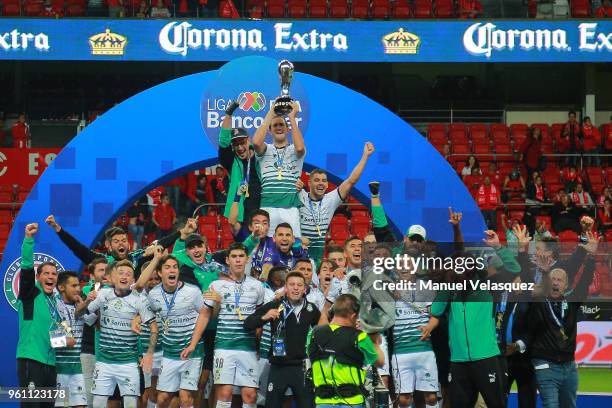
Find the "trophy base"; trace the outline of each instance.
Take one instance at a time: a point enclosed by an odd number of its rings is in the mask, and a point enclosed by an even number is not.
[[[288,97],[280,97],[274,102],[273,109],[275,113],[279,116],[285,116],[292,112],[293,109],[291,105],[292,99]]]

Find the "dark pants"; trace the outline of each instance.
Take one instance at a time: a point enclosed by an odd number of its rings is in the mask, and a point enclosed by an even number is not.
[[[497,230],[497,221],[496,210],[494,209],[492,210],[481,210],[483,217],[488,228],[488,229],[493,230]]]
[[[506,374],[502,368],[499,357],[492,357],[486,359],[470,362],[451,362],[450,372],[451,376],[450,384],[451,388],[451,399],[453,408],[473,408],[480,392],[488,408],[505,408],[507,402],[505,390],[505,386],[506,382],[505,378]]]
[[[508,377],[506,389],[506,394],[509,393],[513,382],[516,381],[518,394],[518,408],[536,408],[537,392],[537,385],[534,370],[530,360],[522,355],[514,355],[507,358],[507,369]]]
[[[304,382],[304,373],[302,365],[284,366],[272,364],[270,370],[268,384],[268,390],[266,396],[266,408],[275,408],[282,407],[285,393],[287,388],[291,388],[298,408],[310,408],[314,406],[314,397],[310,390],[305,387]]]
[[[19,386],[24,388],[33,387],[38,389],[42,387],[49,388],[57,388],[57,376],[55,366],[47,365],[34,360],[22,358],[17,358],[17,371]],[[27,403],[22,402],[20,406],[31,408],[35,407],[46,408],[53,408],[55,404],[55,401],[48,401],[50,402]]]

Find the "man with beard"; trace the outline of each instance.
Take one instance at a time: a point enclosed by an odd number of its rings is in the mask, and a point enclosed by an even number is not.
[[[16,351],[17,363],[17,374],[20,387],[56,387],[56,348],[58,344],[55,339],[63,340],[63,346],[69,345],[67,334],[61,324],[62,320],[59,314],[54,296],[54,290],[58,277],[56,264],[49,262],[44,262],[34,269],[34,237],[38,230],[38,223],[32,223],[25,226],[25,237],[22,244],[19,289],[17,305],[19,324],[19,338]],[[53,407],[54,403],[41,403],[40,407]],[[73,340],[70,345],[74,346]]]
[[[321,169],[316,169],[310,172],[309,181],[309,192],[304,191],[302,182],[298,180],[299,198],[302,205],[299,210],[302,235],[309,239],[308,251],[311,258],[318,264],[323,256],[326,236],[329,225],[338,206],[347,199],[351,189],[358,182],[370,156],[374,151],[373,143],[367,142],[364,147],[361,159],[355,167],[348,178],[341,183],[336,189],[326,193],[329,185],[326,172]]]
[[[131,252],[129,250],[128,234],[125,230],[119,227],[112,227],[105,231],[105,246],[108,252],[104,254],[91,250],[80,242],[57,223],[53,215],[49,215],[45,220],[45,223],[54,229],[61,241],[72,251],[74,255],[86,265],[90,264],[93,260],[99,257],[105,257],[109,263],[128,259],[138,273],[140,269],[139,265],[149,259],[152,254],[143,249],[139,249]],[[175,232],[157,242],[165,248],[169,248],[172,244],[177,239],[179,232]]]
[[[138,368],[139,353],[137,333],[131,330],[133,320],[138,314],[143,324],[150,324],[151,336],[147,351],[142,359],[143,372],[151,372],[154,352],[157,341],[157,326],[154,315],[138,292],[132,289],[134,285],[134,267],[129,260],[125,259],[114,263],[111,275],[111,280],[113,287],[104,288],[99,291],[96,298],[86,308],[86,312],[91,315],[99,311],[100,331],[100,339],[94,376],[94,385],[92,390],[94,408],[106,408],[108,399],[114,392],[118,384],[125,408],[133,408],[137,406],[137,399],[140,393],[140,376]],[[154,259],[160,259],[161,247],[156,247]],[[142,278],[148,281],[148,277],[144,272]],[[86,322],[91,323],[86,317]]]
[[[285,222],[290,224],[296,237],[301,237],[298,207],[301,205],[296,188],[296,182],[300,178],[306,152],[303,136],[298,126],[296,118],[299,106],[294,100],[291,104],[292,110],[288,116],[291,128],[293,144],[288,142],[288,125],[283,117],[277,116],[271,107],[264,119],[263,123],[256,131],[253,142],[257,160],[260,165],[262,186],[261,203],[261,208],[270,214],[270,231],[275,231],[278,224]],[[268,145],[265,141],[267,130],[272,134],[273,143]]]
[[[295,249],[294,245],[295,239],[291,225],[287,223],[281,223],[276,227],[273,239],[274,245],[270,247],[263,253],[261,280],[267,279],[268,273],[273,266],[283,266],[289,269],[293,269],[298,259],[308,257],[307,251],[300,247]]]
[[[224,213],[225,218],[230,218],[230,209],[238,191],[241,190],[243,194],[238,197],[238,211],[237,220],[239,224],[231,223],[234,236],[241,242],[248,234],[247,230],[240,233],[244,218],[260,207],[261,193],[261,184],[259,174],[259,165],[256,160],[254,152],[249,142],[247,131],[243,128],[232,128],[232,115],[240,105],[234,100],[226,109],[226,115],[223,119],[219,136],[219,145],[218,156],[220,164],[230,172],[230,183]]]

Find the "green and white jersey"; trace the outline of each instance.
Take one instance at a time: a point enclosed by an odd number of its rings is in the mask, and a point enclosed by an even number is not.
[[[272,341],[271,326],[269,322],[262,326],[262,332],[259,345],[259,354],[260,358],[268,359],[269,353],[271,346]],[[268,303],[274,299],[274,292],[270,288],[264,287],[264,303]]]
[[[65,322],[70,326],[71,330],[70,336],[75,338],[76,344],[72,347],[64,347],[56,350],[56,369],[58,374],[78,374],[82,373],[80,357],[84,320],[80,317],[75,319],[76,305],[64,303],[61,299],[56,299],[57,305],[57,309],[63,322]]]
[[[256,159],[260,165],[261,173],[261,182],[262,190],[260,207],[285,208],[292,208],[301,206],[296,187],[296,182],[300,178],[304,161],[304,155],[300,157],[296,154],[294,145],[290,144],[282,148],[277,148],[272,144],[266,144],[266,151],[262,156],[256,155]],[[280,169],[281,177],[279,180],[279,170]]]
[[[100,312],[99,345],[96,356],[97,360],[105,363],[118,364],[137,362],[139,355],[137,334],[131,330],[131,323],[136,315],[140,315],[142,322],[147,323],[154,319],[154,315],[149,308],[144,297],[134,291],[130,291],[128,295],[118,296],[113,288],[104,288],[99,291],[97,298],[88,306],[89,313]]]
[[[420,340],[422,333],[418,328],[425,325],[429,322],[431,302],[407,301],[403,299],[396,301],[396,316],[395,325],[393,328],[394,350],[394,354],[405,354],[432,350],[430,338],[424,341]],[[409,291],[405,297],[411,297]]]
[[[300,225],[303,236],[307,237],[310,241],[308,248],[309,256],[314,259],[319,260],[323,258],[326,234],[331,221],[336,210],[343,201],[337,188],[325,194],[321,200],[312,200],[308,193],[302,189],[299,194],[299,198],[302,205],[299,209],[300,217]]]
[[[252,351],[256,351],[256,342],[255,331],[251,331],[245,330],[243,324],[245,319],[249,316],[254,313],[255,309],[264,303],[264,288],[261,282],[253,278],[247,276],[240,282],[228,279],[216,280],[210,285],[209,290],[213,290],[221,296],[221,301],[214,349]],[[204,300],[205,304],[212,308],[215,301],[208,300]]]
[[[190,344],[193,333],[200,311],[204,306],[204,300],[200,288],[190,284],[182,283],[174,292],[170,293],[165,291],[162,283],[151,289],[148,295],[148,301],[151,311],[158,314],[160,323],[159,330],[164,358],[180,360],[180,353]],[[201,342],[191,356],[192,358],[203,357],[203,347]]]

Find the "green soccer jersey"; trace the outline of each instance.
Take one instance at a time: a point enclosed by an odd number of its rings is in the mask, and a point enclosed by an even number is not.
[[[433,350],[429,339],[421,341],[422,332],[418,328],[425,325],[429,322],[430,315],[429,311],[431,302],[410,302],[399,300],[396,303],[396,318],[393,330],[394,350],[395,354],[403,354]]]
[[[192,285],[183,283],[172,293],[165,292],[162,283],[152,288],[148,295],[148,301],[151,311],[158,314],[160,323],[159,330],[164,357],[180,361],[180,353],[189,346],[200,311],[204,307],[204,300],[200,289]],[[201,342],[191,356],[192,358],[203,357],[203,347]]]
[[[259,344],[259,354],[260,358],[268,359],[270,348],[271,350],[271,342],[272,336],[270,323],[269,322],[262,326],[262,332]],[[274,293],[270,288],[264,287],[264,303],[268,303],[274,299]]]
[[[264,303],[264,288],[261,282],[253,278],[247,276],[240,283],[233,280],[219,280],[215,281],[210,285],[210,289],[218,293],[221,297],[221,301],[214,349],[252,351],[256,351],[256,344],[255,331],[245,330],[243,325],[244,319],[253,314],[256,308]],[[215,302],[210,300],[205,300],[205,304],[212,308]]]
[[[139,354],[138,345],[138,335],[131,330],[131,321],[139,314],[142,322],[147,323],[154,319],[154,315],[148,307],[144,298],[135,291],[131,291],[126,295],[118,296],[113,288],[104,288],[99,291],[97,298],[88,306],[88,312],[92,313],[100,311],[99,347],[96,354],[97,360],[106,363],[124,364],[138,361]]]
[[[64,347],[56,350],[56,369],[58,374],[77,374],[82,373],[80,355],[84,320],[80,317],[75,319],[76,306],[73,304],[66,304],[61,299],[57,299],[57,308],[62,320],[70,325],[71,331],[70,336],[74,337],[76,344],[72,347]]]
[[[261,172],[262,191],[261,196],[261,207],[283,208],[292,208],[301,206],[296,187],[296,182],[300,178],[304,161],[304,155],[298,157],[293,144],[288,145],[282,148],[277,148],[272,144],[266,144],[266,149],[263,155],[256,155],[256,159],[260,166]]]

